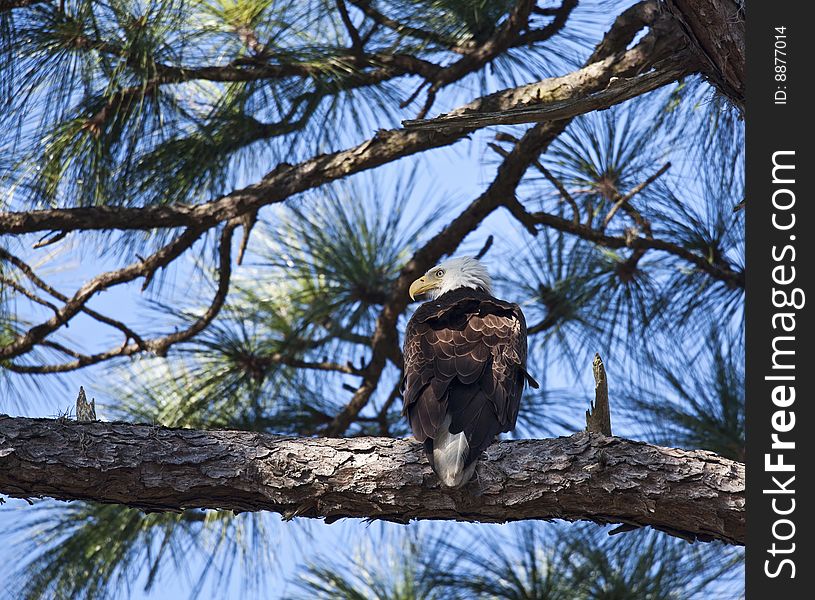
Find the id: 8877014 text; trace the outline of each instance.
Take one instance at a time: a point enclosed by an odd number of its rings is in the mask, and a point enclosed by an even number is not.
[[[773,72],[776,85],[774,96],[774,104],[779,105],[783,105],[787,104],[788,95],[787,90],[788,71],[787,60],[787,27],[782,25],[775,27]]]

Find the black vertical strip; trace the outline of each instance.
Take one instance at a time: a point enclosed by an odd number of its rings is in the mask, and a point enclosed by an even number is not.
[[[808,180],[815,175],[811,136],[815,126],[812,113],[815,103],[810,91],[813,72],[808,60],[815,47],[815,31],[804,14],[809,2],[752,2],[747,6],[746,199],[747,255],[746,299],[747,559],[747,600],[813,598],[815,571],[811,558],[815,543],[813,504],[815,469],[815,416],[812,336],[815,331],[808,301],[815,302],[813,284],[815,244],[811,206],[814,196]]]

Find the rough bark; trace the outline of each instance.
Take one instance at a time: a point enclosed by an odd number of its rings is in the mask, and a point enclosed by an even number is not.
[[[348,516],[405,522],[415,519],[452,519],[462,521],[497,522],[524,519],[563,519],[650,526],[685,538],[743,544],[745,535],[745,498],[744,465],[709,452],[673,449],[585,432],[554,439],[498,442],[491,447],[478,469],[478,482],[458,491],[442,490],[423,456],[422,446],[412,440],[381,438],[290,438],[238,431],[201,431],[119,423],[92,423],[0,416],[0,492],[15,497],[43,497],[116,503],[153,511],[177,511],[192,508],[279,512],[285,516],[321,517],[330,522]]]
[[[616,79],[608,84],[607,88],[601,91],[576,98],[561,101],[542,96],[543,92],[539,83],[517,89],[524,91],[532,89],[532,93],[525,94],[525,99],[508,109],[495,111],[483,110],[480,106],[453,114],[444,114],[432,119],[406,120],[402,122],[407,129],[432,130],[446,129],[454,127],[483,128],[488,126],[544,122],[570,118],[596,110],[602,110],[652,91],[678,80],[694,71],[694,62],[685,57],[679,56],[675,63],[667,64],[662,68],[627,79]],[[559,85],[558,80],[547,80],[551,85],[551,90],[557,90]]]
[[[703,66],[703,71],[713,84],[737,106],[743,109],[745,98],[746,61],[745,42],[745,0],[664,0],[663,4],[668,12],[672,15],[690,43],[691,47]]]

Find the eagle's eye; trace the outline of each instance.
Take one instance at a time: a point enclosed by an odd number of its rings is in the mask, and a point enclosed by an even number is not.
[[[444,270],[440,269],[436,271],[435,276],[438,278],[442,278],[444,274]]]

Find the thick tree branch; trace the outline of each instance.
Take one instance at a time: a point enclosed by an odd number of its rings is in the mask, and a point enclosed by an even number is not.
[[[743,544],[745,535],[744,465],[706,451],[685,451],[587,433],[553,439],[500,442],[491,446],[478,470],[478,480],[459,492],[441,489],[416,441],[385,438],[299,439],[236,431],[201,431],[119,423],[88,423],[0,416],[0,492],[15,497],[37,497],[117,503],[152,511],[181,511],[195,507],[241,511],[270,510],[288,517],[300,516],[335,520],[346,517],[369,518],[406,522],[416,519],[451,519],[463,521],[496,522],[525,519],[563,519],[650,526],[685,538]]]
[[[410,129],[435,129],[453,127],[463,127],[482,128],[490,126],[542,122],[570,118],[589,112],[610,107],[654,90],[679,79],[693,72],[693,63],[681,58],[675,62],[669,63],[656,70],[628,78],[615,78],[608,83],[608,87],[600,91],[582,97],[557,100],[551,98],[561,83],[556,80],[547,80],[549,89],[543,89],[539,83],[516,89],[525,97],[514,106],[503,110],[493,111],[477,108],[431,119],[405,120],[402,125]],[[486,104],[491,100],[489,96],[484,98]]]

